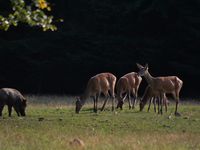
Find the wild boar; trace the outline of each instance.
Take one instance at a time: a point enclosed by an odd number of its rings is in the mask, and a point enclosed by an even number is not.
[[[23,116],[27,115],[25,113],[25,109],[27,104],[26,103],[27,100],[24,97],[18,90],[10,88],[1,88],[0,91],[0,116],[2,116],[2,112],[5,105],[9,106],[8,107],[9,118],[11,116],[12,108],[12,106],[15,110],[18,116]]]

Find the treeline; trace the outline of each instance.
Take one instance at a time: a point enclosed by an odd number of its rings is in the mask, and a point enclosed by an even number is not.
[[[28,93],[48,93],[77,94],[81,93],[84,89],[89,78],[99,72],[109,71],[114,73],[118,77],[128,72],[137,71],[135,62],[145,63],[149,63],[151,73],[156,76],[167,75],[178,75],[184,82],[182,94],[185,96],[198,96],[198,83],[200,83],[200,66],[198,50],[200,47],[199,41],[200,35],[200,2],[196,0],[186,1],[188,0],[175,1],[169,0],[165,1],[153,0],[127,0],[118,2],[114,0],[91,0],[85,1],[79,0],[75,1],[71,0],[64,1],[52,1],[53,11],[55,18],[64,18],[64,23],[57,23],[58,31],[54,32],[43,32],[38,29],[29,27],[23,24],[16,28],[12,28],[6,32],[0,31],[0,69],[1,67],[0,79],[1,87],[14,87]],[[146,85],[144,81],[140,93],[144,91],[143,87]],[[3,5],[0,5],[0,11],[3,10]]]

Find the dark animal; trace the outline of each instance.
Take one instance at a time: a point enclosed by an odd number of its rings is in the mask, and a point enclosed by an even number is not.
[[[0,91],[0,116],[2,116],[2,112],[5,105],[9,106],[8,107],[9,118],[11,116],[12,108],[12,106],[15,110],[18,116],[25,116],[26,100],[23,96],[18,90],[10,88],[1,88]]]

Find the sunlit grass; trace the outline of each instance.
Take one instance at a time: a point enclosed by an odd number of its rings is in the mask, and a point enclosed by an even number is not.
[[[5,106],[3,113],[4,118],[0,119],[0,149],[3,150],[47,150],[78,149],[68,143],[75,138],[80,138],[85,143],[85,147],[80,147],[80,149],[116,150],[139,149],[137,150],[148,149],[157,150],[162,149],[166,150],[171,149],[200,149],[200,145],[199,141],[200,137],[200,105],[195,103],[182,103],[179,108],[179,112],[183,115],[180,117],[176,117],[173,115],[174,109],[174,104],[170,104],[168,112],[163,114],[162,116],[154,113],[152,109],[148,114],[146,110],[140,113],[138,107],[134,110],[128,110],[127,104],[123,111],[117,110],[115,113],[111,112],[111,104],[109,103],[104,112],[99,112],[96,114],[92,112],[92,103],[88,103],[83,108],[79,114],[75,114],[74,109],[74,97],[62,96],[28,96],[29,104],[27,108],[27,116],[24,118],[18,118],[14,110],[11,118],[8,117],[7,110]]]

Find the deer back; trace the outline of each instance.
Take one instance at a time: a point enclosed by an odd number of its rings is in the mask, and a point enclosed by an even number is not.
[[[161,91],[166,93],[170,93],[176,90],[181,89],[182,85],[182,81],[176,76],[167,76],[165,77],[158,77],[154,78],[154,81],[152,85],[151,85],[153,89],[157,89],[155,90]]]

